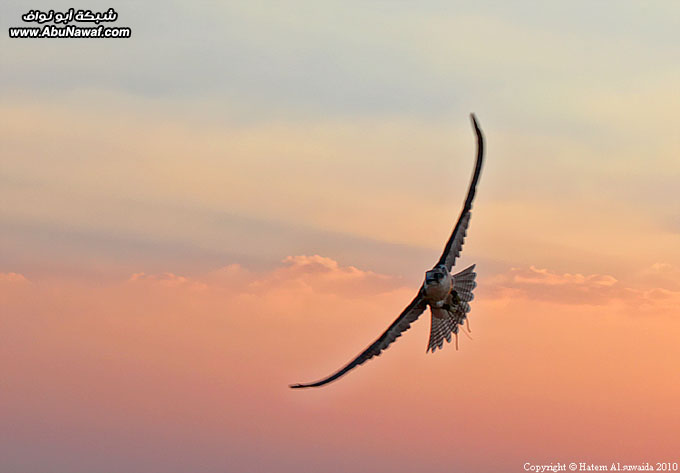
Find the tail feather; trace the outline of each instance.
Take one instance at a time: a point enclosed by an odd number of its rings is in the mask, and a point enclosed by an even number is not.
[[[464,323],[467,317],[467,313],[471,310],[469,302],[474,298],[473,291],[476,286],[475,278],[476,274],[474,271],[475,265],[473,265],[452,276],[453,280],[453,290],[448,303],[450,310],[442,308],[431,308],[431,326],[430,337],[427,351],[434,352],[437,348],[442,349],[445,340],[450,343],[452,339],[452,333],[457,337],[458,330],[458,326]]]

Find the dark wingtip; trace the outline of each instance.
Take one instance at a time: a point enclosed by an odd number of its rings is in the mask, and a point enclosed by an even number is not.
[[[293,384],[288,386],[292,389],[295,389],[308,387],[302,384]]]
[[[474,113],[470,113],[470,118],[475,129],[478,130],[479,130],[479,126],[475,115]]]

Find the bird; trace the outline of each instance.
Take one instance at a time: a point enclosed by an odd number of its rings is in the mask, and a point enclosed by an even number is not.
[[[439,259],[433,268],[425,272],[425,278],[415,297],[387,329],[370,345],[350,362],[335,373],[321,380],[305,384],[291,384],[290,388],[297,389],[323,386],[336,380],[354,368],[379,355],[407,330],[429,306],[431,315],[431,326],[427,352],[435,352],[438,348],[442,350],[444,341],[451,342],[452,334],[456,337],[456,348],[458,327],[467,321],[467,316],[471,309],[470,304],[474,296],[473,291],[476,286],[476,276],[474,264],[453,275],[451,271],[456,260],[460,255],[469,224],[472,206],[481,172],[484,155],[484,137],[474,114],[469,115],[477,140],[477,153],[475,167],[463,208]]]

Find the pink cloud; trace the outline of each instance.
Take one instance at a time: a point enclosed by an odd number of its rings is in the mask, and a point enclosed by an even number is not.
[[[604,275],[594,274],[585,276],[577,273],[575,274],[566,273],[562,274],[554,273],[546,269],[539,269],[532,265],[528,269],[512,268],[510,272],[512,281],[518,284],[536,285],[563,286],[567,285],[589,287],[610,287],[617,283],[617,279],[609,275]]]
[[[170,272],[166,272],[158,274],[147,274],[143,272],[132,274],[128,280],[129,283],[138,284],[154,284],[169,287],[178,287],[182,286],[189,287],[193,289],[205,289],[207,285],[199,281],[192,280],[186,277],[174,274]]]
[[[351,266],[344,266],[330,258],[317,255],[297,255],[284,258],[281,265],[269,271],[256,272],[237,264],[232,264],[195,279],[186,278],[169,273],[158,275],[135,274],[129,280],[134,281],[142,280],[163,283],[167,285],[194,284],[215,290],[227,288],[236,289],[242,294],[257,294],[262,295],[287,291],[299,291],[323,295],[343,296],[352,298],[389,293],[402,288],[402,283],[398,278]]]
[[[251,287],[257,288],[267,285],[296,285],[310,288],[316,292],[321,293],[341,295],[348,297],[353,297],[378,294],[392,291],[400,287],[400,282],[393,277],[359,269],[353,266],[342,266],[335,260],[317,255],[308,256],[302,255],[298,256],[288,256],[281,262],[285,265],[277,269],[271,273],[253,281]]]
[[[23,275],[18,273],[11,272],[7,273],[0,273],[0,283],[26,283],[28,282],[27,278]]]
[[[665,287],[674,290],[680,290],[680,267],[667,263],[657,262],[641,271],[637,276],[636,280],[642,284],[645,284],[650,286]]]
[[[538,268],[532,265],[524,268],[512,268],[507,272],[490,277],[487,282],[488,287],[481,289],[496,298],[521,298],[553,302],[572,305],[595,305],[620,304],[624,309],[637,312],[658,310],[663,311],[673,310],[673,304],[680,304],[680,292],[666,287],[658,287],[650,286],[650,282],[662,283],[673,286],[680,280],[680,273],[675,273],[671,265],[656,265],[642,272],[636,285],[624,284],[613,276],[606,274],[559,273],[548,269]],[[665,278],[661,279],[649,277],[663,271]],[[643,285],[640,281],[647,282]]]

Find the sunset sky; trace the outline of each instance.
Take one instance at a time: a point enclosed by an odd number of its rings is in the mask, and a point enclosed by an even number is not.
[[[7,2],[0,4],[0,295],[0,473],[412,472],[416,471],[521,472],[526,464],[589,462],[605,464],[680,461],[680,61],[680,3],[673,1],[642,2],[276,1],[255,2]],[[427,353],[428,313],[383,354],[322,389],[293,391],[287,385],[320,379],[342,366],[375,339],[411,300],[426,271],[435,263],[460,211],[474,163],[475,141],[468,114],[475,111],[487,140],[487,156],[460,265],[477,264],[478,282],[470,318],[471,335],[433,355]],[[10,39],[6,33],[29,9],[66,10],[71,7],[118,11],[116,25],[132,28],[130,39]]]

